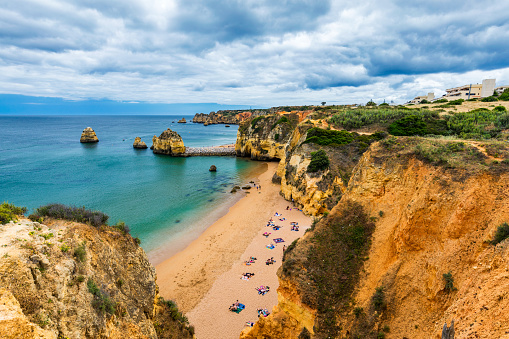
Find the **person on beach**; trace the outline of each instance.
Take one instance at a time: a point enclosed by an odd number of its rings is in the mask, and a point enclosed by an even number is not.
[[[286,249],[286,245],[284,245],[283,248],[283,253]]]

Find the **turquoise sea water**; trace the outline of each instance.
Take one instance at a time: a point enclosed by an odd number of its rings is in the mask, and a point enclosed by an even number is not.
[[[168,127],[178,132],[182,137],[186,146],[210,146],[234,143],[236,138],[237,125],[226,129],[224,125],[180,124],[175,123],[183,116],[0,116],[0,201],[6,201],[32,209],[44,204],[56,202],[101,210],[110,216],[110,223],[121,220],[130,226],[132,235],[140,237],[143,247],[155,262],[180,250],[227,210],[239,197],[230,193],[232,185],[249,182],[261,169],[262,164],[245,159],[232,157],[206,157],[174,158],[162,155],[154,155],[151,150],[136,150],[131,147],[134,139],[137,135],[150,146],[152,135],[158,135]],[[82,130],[89,126],[94,129],[100,141],[95,144],[81,144],[79,140]],[[215,174],[207,171],[213,163],[219,170]],[[188,122],[193,116],[186,116]]]

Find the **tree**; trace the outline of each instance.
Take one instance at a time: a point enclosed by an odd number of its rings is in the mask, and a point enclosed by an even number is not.
[[[367,105],[365,106],[377,106],[377,104],[371,100],[365,104]]]
[[[321,104],[323,107],[326,103],[327,102],[321,102]]]

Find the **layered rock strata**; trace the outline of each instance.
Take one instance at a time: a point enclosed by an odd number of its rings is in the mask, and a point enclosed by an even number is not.
[[[81,135],[80,142],[83,143],[94,143],[99,142],[99,140],[95,132],[91,127],[88,127],[84,129]]]
[[[133,144],[133,148],[142,149],[146,149],[148,148],[145,142],[141,141],[141,139],[140,137],[136,137]]]
[[[185,118],[181,118],[183,119],[178,120],[178,123],[187,123],[186,119]]]
[[[155,154],[163,154],[175,156],[180,156],[184,154],[187,148],[185,147],[181,137],[178,133],[168,128],[158,137],[154,136],[152,140],[153,144],[151,148]]]
[[[289,248],[279,272],[278,304],[271,315],[243,332],[241,338],[262,338],[275,337],[296,338],[355,337],[376,338],[382,335],[397,338],[440,338],[444,324],[454,320],[455,338],[502,338],[509,330],[509,315],[502,311],[509,308],[508,288],[509,239],[495,246],[490,243],[498,227],[509,220],[509,164],[493,163],[476,148],[464,143],[441,141],[437,149],[456,149],[454,155],[442,155],[441,162],[434,162],[422,156],[422,150],[431,148],[437,141],[420,138],[390,138],[373,144],[360,158],[344,188],[340,201],[327,216]],[[327,239],[324,235],[342,231],[340,216],[353,214],[352,204],[364,211],[367,221],[341,240],[353,246],[363,240],[369,247],[368,252],[348,252],[338,260],[331,259],[345,248],[341,246],[325,248],[320,247]],[[360,240],[370,223],[374,226],[372,235]],[[318,266],[309,266],[317,255],[322,255],[324,259]],[[356,260],[362,262],[360,270],[350,263]],[[350,291],[342,298],[334,298],[345,290]]]
[[[172,318],[168,304],[159,298],[155,269],[149,262],[144,251],[131,236],[112,227],[102,226],[98,228],[82,224],[47,220],[52,227],[22,218],[19,222],[0,225],[0,336],[5,339],[86,338],[191,338],[187,325],[183,326]]]

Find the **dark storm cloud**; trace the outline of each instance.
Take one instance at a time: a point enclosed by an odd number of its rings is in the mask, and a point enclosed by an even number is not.
[[[169,101],[202,101],[229,100],[233,97],[245,103],[257,100],[261,103],[290,100],[323,98],[322,92],[327,91],[354,100],[357,96],[384,97],[389,90],[398,99],[422,91],[437,90],[460,84],[465,80],[479,82],[484,77],[497,77],[498,81],[509,81],[509,50],[505,47],[509,38],[509,1],[446,1],[431,0],[417,3],[406,0],[364,0],[355,2],[342,0],[289,0],[283,1],[259,0],[20,0],[14,1],[0,0],[0,73],[0,93],[59,96],[72,98],[97,97],[126,100]],[[349,96],[345,91],[356,92]]]

